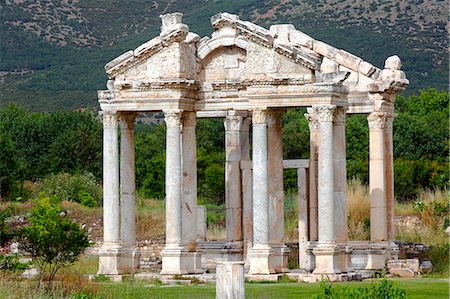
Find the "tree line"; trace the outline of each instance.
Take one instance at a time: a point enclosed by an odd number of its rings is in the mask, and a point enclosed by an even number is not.
[[[3,200],[27,199],[32,196],[33,186],[50,176],[64,173],[75,175],[85,173],[101,184],[102,162],[102,123],[93,111],[61,112],[43,113],[31,112],[12,103],[0,109],[0,195]],[[397,116],[394,122],[394,151],[395,191],[397,199],[402,201],[414,199],[421,188],[446,188],[448,184],[448,162],[449,92],[427,89],[406,98],[399,95],[396,100],[396,110]],[[199,119],[197,127],[198,193],[200,202],[219,204],[224,201],[224,164],[225,158],[223,121],[219,119]],[[163,199],[164,195],[165,149],[165,124],[137,124],[135,134],[136,166],[136,181],[138,189],[144,196]],[[369,133],[366,115],[349,115],[347,119],[346,129],[348,178],[357,177],[364,182],[368,183]],[[290,109],[283,117],[283,143],[284,159],[309,158],[309,131],[304,109]],[[295,172],[285,171],[285,191],[296,190]]]

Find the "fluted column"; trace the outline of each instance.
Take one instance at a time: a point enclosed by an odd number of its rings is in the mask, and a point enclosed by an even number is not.
[[[283,159],[282,136],[282,122],[283,110],[271,110],[268,114],[268,189],[269,211],[269,243],[273,252],[271,259],[271,263],[277,272],[283,272],[287,270],[288,247],[283,243],[284,235],[284,196],[283,173]]]
[[[225,194],[226,216],[226,237],[227,243],[231,246],[242,247],[242,202],[241,179],[240,163],[241,159],[241,135],[243,116],[235,115],[231,110],[225,118],[224,122],[225,132],[225,150],[226,154],[225,169]]]
[[[253,154],[253,246],[249,253],[249,259],[250,265],[249,274],[269,274],[274,272],[270,265],[269,258],[271,252],[269,245],[269,225],[268,182],[268,165],[267,142],[267,110],[256,109],[252,111],[253,139],[253,146],[252,150]]]
[[[336,106],[329,105],[317,106],[319,129],[318,162],[318,225],[319,229],[318,234],[318,239],[319,243],[327,243],[335,241],[334,218],[334,211],[335,207],[334,198],[334,157],[333,116]]]
[[[98,274],[113,275],[120,274],[119,264],[120,236],[119,186],[119,155],[118,132],[118,124],[117,115],[112,113],[105,113],[103,116],[103,243],[102,247],[99,251],[99,269]]]
[[[120,224],[119,197],[119,154],[118,131],[118,120],[116,114],[103,114],[103,189],[103,208],[104,248],[116,248],[120,247]]]
[[[316,257],[316,267],[313,272],[316,274],[337,274],[341,272],[339,268],[339,260],[340,248],[336,246],[335,223],[335,207],[334,184],[335,180],[334,165],[334,136],[333,122],[336,106],[331,105],[312,106],[317,111],[319,127],[318,162],[318,246],[313,249],[313,253]]]

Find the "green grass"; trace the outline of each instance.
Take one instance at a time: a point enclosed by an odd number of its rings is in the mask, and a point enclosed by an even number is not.
[[[189,298],[215,298],[215,285],[180,286],[152,286],[143,282],[135,282],[131,281],[123,283],[104,283],[101,288],[106,298]],[[318,292],[319,284],[295,283],[247,283],[245,287],[246,298],[310,298]],[[436,299],[449,297],[448,279],[444,278],[420,278],[418,279],[394,279],[396,285],[407,290],[409,297],[413,299],[432,298]],[[372,281],[366,281],[362,282],[355,282],[339,283],[345,287],[359,287],[363,285],[369,285]]]

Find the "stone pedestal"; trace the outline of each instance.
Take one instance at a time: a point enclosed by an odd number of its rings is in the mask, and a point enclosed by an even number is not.
[[[194,274],[203,273],[201,265],[201,253],[194,251],[188,251],[182,247],[174,247],[166,246],[161,252],[162,262],[162,266],[161,275],[173,275]]]
[[[272,248],[268,245],[264,244],[254,244],[252,248],[248,251],[248,257],[250,266],[249,271],[249,275],[267,275],[272,274],[276,272],[272,266],[270,262],[270,256],[273,256]]]
[[[238,262],[218,262],[216,270],[216,299],[245,299],[245,289],[244,262]]]
[[[340,274],[341,272],[339,266],[339,256],[341,253],[339,246],[332,243],[327,244],[325,243],[321,243],[313,249],[313,253],[315,256],[315,270],[312,272],[315,274]]]
[[[380,242],[376,243],[370,243],[369,245],[369,249],[367,252],[367,261],[366,270],[376,270],[385,269],[386,263],[386,258],[388,247],[388,246],[387,242]]]

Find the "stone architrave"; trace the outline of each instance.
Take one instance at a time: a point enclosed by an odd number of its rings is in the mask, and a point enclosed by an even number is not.
[[[120,238],[120,222],[119,199],[119,154],[118,131],[118,121],[117,114],[105,113],[103,116],[103,204],[103,231],[104,241],[102,247],[99,251],[99,269],[98,274],[103,274],[116,275],[120,274],[119,264]]]
[[[253,246],[248,255],[250,267],[249,274],[253,275],[270,274],[275,272],[270,263],[270,259],[271,249],[269,245],[269,211],[268,188],[268,171],[267,136],[267,110],[255,109],[252,113],[253,141],[253,162],[252,166],[253,172]]]
[[[271,262],[271,266],[278,273],[286,272],[288,265],[288,247],[283,243],[284,235],[284,202],[283,167],[282,129],[282,120],[283,110],[271,110],[268,114],[267,122],[268,126],[268,187],[269,213],[269,243],[272,251]]]

